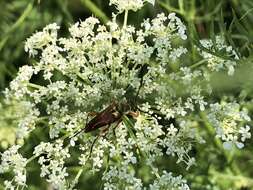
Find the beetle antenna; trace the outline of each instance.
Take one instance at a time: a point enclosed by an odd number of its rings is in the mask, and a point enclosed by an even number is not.
[[[136,94],[134,100],[135,105],[138,105],[136,104],[137,100],[137,99],[139,95],[141,89],[144,84],[144,75],[146,75],[148,71],[148,64],[143,64],[145,65],[142,65],[139,71],[138,76],[140,79],[140,84]]]
[[[91,145],[90,150],[89,157],[87,158],[90,158],[92,153],[92,151],[96,141],[97,141],[100,136],[100,135],[96,137],[93,141]]]
[[[85,130],[85,127],[84,127],[80,129],[74,134],[75,135],[70,136],[70,139],[75,137]]]
[[[84,127],[80,129],[72,136],[69,138],[74,138],[75,137],[85,130],[86,126],[86,124]],[[85,122],[87,125],[88,119],[89,113],[88,115],[87,113],[86,122]]]
[[[143,78],[142,76],[139,87],[134,99],[135,104],[136,104],[138,96],[139,96],[140,90],[144,83]]]

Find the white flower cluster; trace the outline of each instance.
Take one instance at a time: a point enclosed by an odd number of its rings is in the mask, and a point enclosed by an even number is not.
[[[208,115],[209,120],[211,123],[216,129],[217,137],[221,138],[221,140],[225,142],[223,144],[226,149],[231,149],[234,143],[238,148],[242,148],[244,147],[244,143],[246,139],[251,138],[250,127],[246,124],[245,126],[244,123],[247,122],[251,121],[251,118],[249,117],[246,109],[241,109],[241,107],[238,103],[234,102],[229,103],[227,102],[223,102],[219,103],[211,104],[210,107],[210,112]]]
[[[205,141],[201,138],[198,138],[196,132],[192,126],[191,127],[191,123],[187,123],[183,120],[180,124],[180,130],[179,130],[173,126],[173,124],[170,125],[167,129],[166,137],[161,141],[161,145],[165,147],[166,149],[166,154],[169,155],[175,156],[175,154],[178,158],[177,163],[182,162],[183,162],[187,165],[186,169],[188,170],[191,166],[195,164],[195,159],[194,157],[190,157],[188,153],[192,148],[192,144],[189,142],[194,141],[195,141],[199,143],[203,143]]]
[[[26,186],[26,170],[25,168],[27,163],[27,159],[22,156],[22,155],[18,153],[18,151],[21,146],[19,145],[15,145],[13,146],[7,150],[2,154],[1,155],[0,174],[5,172],[12,171],[13,171],[14,175],[13,179],[11,181],[7,180],[3,183],[5,183],[5,188],[8,189],[13,189],[16,187],[22,187]]]
[[[235,50],[231,46],[227,46],[224,39],[225,38],[220,35],[215,37],[215,42],[209,39],[206,39],[200,40],[200,44],[207,50],[199,50],[204,59],[206,59],[208,63],[208,67],[213,71],[227,70],[229,76],[234,74],[235,67],[237,63],[236,61],[240,58],[239,57]],[[221,57],[225,55],[226,57]]]
[[[54,189],[68,189],[67,183],[65,177],[69,176],[66,170],[67,169],[64,165],[65,163],[65,159],[69,158],[71,156],[70,155],[67,148],[63,148],[63,143],[61,140],[57,140],[55,144],[42,142],[37,146],[35,147],[34,154],[37,157],[39,157],[38,163],[41,165],[41,171],[40,176],[42,177],[46,177],[48,182],[51,183]]]
[[[160,180],[153,181],[155,182],[151,185],[150,186],[150,190],[171,189],[169,190],[190,190],[189,186],[187,185],[185,180],[182,179],[182,176],[173,177],[172,174],[165,171],[163,171],[163,175],[158,179]]]
[[[191,151],[195,143],[204,143],[204,139],[197,134],[195,118],[197,112],[207,111],[210,91],[208,84],[209,77],[207,71],[184,64],[183,56],[187,56],[188,51],[183,44],[187,38],[185,24],[173,13],[167,15],[160,13],[156,18],[143,20],[139,29],[126,24],[122,27],[117,24],[116,17],[105,26],[101,24],[98,19],[91,17],[81,22],[76,23],[69,28],[70,37],[60,38],[56,35],[59,28],[56,24],[47,25],[42,31],[35,34],[26,40],[25,49],[31,56],[37,57],[33,66],[25,66],[21,67],[17,77],[5,92],[7,105],[19,107],[17,121],[19,127],[18,135],[22,138],[37,132],[37,126],[42,125],[49,134],[49,142],[41,142],[34,150],[32,160],[36,158],[41,166],[41,175],[56,189],[72,189],[77,182],[81,174],[85,175],[88,170],[94,173],[104,171],[101,179],[104,181],[104,189],[165,189],[188,190],[189,188],[181,176],[173,177],[171,173],[165,172],[158,167],[160,159],[174,156],[177,160],[176,164],[184,163],[187,169],[196,163]],[[218,136],[226,142],[233,142],[242,147],[241,143],[250,137],[249,126],[239,128],[237,124],[250,120],[246,112],[239,109],[238,104],[233,103],[225,105],[215,104],[211,105],[210,121],[216,127]],[[119,12],[139,9],[145,2],[140,0],[111,1],[111,4],[117,5]],[[67,184],[68,178],[73,178],[66,165],[66,161],[74,158],[78,160],[81,167],[72,185]],[[15,148],[12,154],[8,153],[9,149],[3,154],[1,167],[10,169],[15,166],[8,155],[19,155]],[[104,128],[100,134],[86,133],[75,134],[86,126],[96,129],[98,125],[109,128],[108,132]],[[102,115],[89,122],[89,112],[98,112]],[[150,173],[148,180],[143,180],[142,169]],[[228,63],[216,58],[215,65],[228,65]],[[212,60],[213,55],[200,51],[207,60]],[[130,113],[135,111],[139,113],[137,118],[130,117]],[[101,112],[112,105],[112,101],[116,104],[115,108]],[[225,48],[222,43],[218,43],[221,49]],[[21,174],[26,174],[23,165]],[[231,52],[231,48],[227,48],[227,52]],[[207,66],[218,70],[215,66]],[[128,110],[120,109],[128,106]],[[212,49],[211,45],[205,49]],[[21,176],[19,172],[15,178]],[[36,78],[42,78],[39,82]],[[118,115],[122,116],[115,120]]]
[[[142,190],[143,188],[141,180],[135,177],[135,172],[129,167],[117,167],[113,166],[115,167],[110,167],[106,174],[103,176],[103,180],[107,181],[106,182],[104,186],[104,189],[107,190],[114,190],[127,188],[125,189],[131,189]]]
[[[35,129],[36,124],[39,120],[38,116],[40,115],[39,109],[37,108],[33,102],[27,100],[20,100],[21,96],[18,101],[15,99],[19,97],[12,96],[14,97],[10,98],[9,96],[5,102],[5,106],[9,106],[9,110],[6,110],[10,112],[9,119],[13,119],[14,121],[13,123],[17,126],[16,130],[15,128],[16,136],[21,142],[23,138],[27,137],[32,130]],[[21,98],[25,99],[25,96]],[[11,95],[10,92],[9,95]]]
[[[115,5],[117,8],[119,12],[120,13],[127,10],[127,11],[130,10],[136,11],[141,8],[142,8],[145,2],[146,2],[150,3],[154,5],[155,1],[156,0],[110,0],[110,5]]]
[[[158,173],[160,169],[155,167],[156,159],[164,155],[163,150],[165,148],[167,149],[166,154],[178,157],[178,162],[183,162],[187,164],[187,169],[195,163],[195,159],[189,157],[188,153],[191,149],[190,140],[196,140],[194,131],[188,132],[190,131],[189,126],[182,122],[180,130],[176,129],[173,125],[169,128],[165,138],[162,138],[165,134],[162,129],[162,126],[158,124],[157,120],[147,115],[140,115],[137,119],[136,123],[129,129],[125,123],[123,123],[115,130],[116,139],[112,140],[113,132],[111,131],[107,137],[111,140],[103,139],[99,139],[97,143],[94,146],[91,154],[92,166],[92,171],[98,171],[103,165],[107,165],[108,170],[104,171],[103,178],[105,182],[104,189],[123,189],[127,187],[129,189],[147,189],[147,187],[144,187],[142,179],[136,177],[136,166],[142,163],[138,163],[138,161],[143,160],[143,168],[148,166],[151,174],[153,173],[157,179],[148,189],[161,189],[172,187],[176,189],[185,189],[189,188],[181,178],[181,177],[174,178],[165,172],[163,176],[160,177]],[[87,159],[90,147],[88,145],[87,147],[88,141],[85,141],[83,147],[80,149],[84,152],[80,158],[80,162],[83,166],[87,165]],[[106,154],[111,163],[107,163],[106,159],[102,159]],[[166,178],[168,179],[162,182],[162,178]],[[83,139],[87,139],[87,134]]]
[[[25,51],[27,51],[28,52],[30,56],[34,56],[38,54],[38,52],[37,50],[42,48],[46,46],[51,43],[54,44],[56,43],[57,35],[57,31],[59,28],[56,23],[52,23],[54,24],[50,24],[43,29],[43,31],[35,33],[32,38],[27,39],[26,43],[25,44]]]
[[[30,82],[29,81],[33,75],[34,74],[34,70],[32,66],[24,65],[26,66],[21,67],[19,70],[17,77],[12,81],[11,81],[10,85],[10,89],[6,89],[5,92],[7,100],[8,99],[10,94],[12,95],[14,95],[10,97],[15,97],[15,99],[19,99],[17,100],[24,98],[29,92],[28,86],[26,85]],[[10,93],[10,91],[13,93],[13,94]]]

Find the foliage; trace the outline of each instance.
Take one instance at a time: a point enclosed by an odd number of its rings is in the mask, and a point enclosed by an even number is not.
[[[93,16],[72,24],[74,4],[56,0],[48,2],[26,1],[15,1],[11,4],[3,3],[8,9],[0,14],[7,15],[1,22],[6,23],[13,17],[11,9],[24,11],[13,26],[1,27],[2,35],[0,45],[3,76],[1,80],[4,87],[6,77],[13,77],[14,69],[19,67],[17,75],[5,90],[1,108],[1,130],[7,135],[2,137],[2,149],[9,146],[1,155],[0,173],[2,177],[1,182],[7,189],[21,188],[44,189],[48,188],[61,189],[178,189],[241,189],[253,188],[252,173],[250,167],[252,163],[251,136],[252,78],[248,78],[251,73],[252,34],[253,10],[251,1],[182,1],[141,1],[131,0],[127,1],[111,0],[109,5],[114,5],[115,9],[108,9],[108,2],[83,0],[79,2],[100,19]],[[95,111],[100,113],[103,109],[106,116],[114,118],[104,129],[87,132],[87,126],[93,128],[89,114]],[[20,42],[30,35],[25,42],[24,49],[31,58],[22,63],[22,51],[17,49],[16,56],[10,57],[11,47],[17,44],[22,47]],[[59,22],[50,24],[33,34],[29,33],[35,29],[30,27],[33,19],[40,19],[38,28],[50,22]],[[151,17],[147,14],[163,8],[171,13],[159,13]],[[42,6],[49,12],[35,12]],[[97,123],[102,122],[101,117],[95,117]],[[17,38],[10,38],[14,33],[18,33]],[[11,65],[18,60],[22,64]],[[58,9],[52,9],[56,4]],[[109,19],[112,10],[112,20]]]

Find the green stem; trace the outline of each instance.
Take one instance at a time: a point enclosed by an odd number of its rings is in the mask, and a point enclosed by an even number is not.
[[[81,0],[81,3],[87,8],[95,15],[102,20],[103,23],[107,23],[109,19],[103,11],[100,10],[102,9],[100,9],[90,0]]]
[[[239,175],[230,175],[225,173],[221,173],[217,171],[211,171],[210,173],[218,178],[219,180],[224,179],[232,181],[239,182],[237,183],[241,182],[245,183],[246,181],[246,184],[252,186],[253,184],[253,179],[243,176]]]
[[[206,59],[205,59],[198,61],[199,62],[192,64],[194,65],[188,66],[192,69],[193,69],[197,67],[202,65],[203,64],[208,60]]]
[[[184,7],[184,1],[182,0],[180,0],[178,1],[179,5],[180,12],[184,15],[185,14]]]
[[[32,83],[27,83],[27,86],[33,88],[38,89],[38,90],[42,88],[43,86]]]
[[[85,84],[90,85],[92,86],[92,82],[91,82],[85,78],[83,77],[81,73],[77,73],[77,76],[81,79],[82,79]]]
[[[26,165],[35,159],[39,156],[41,155],[33,155],[33,156],[29,158],[26,162]]]
[[[66,15],[66,23],[72,23],[73,21],[72,15],[71,14],[68,9],[68,0],[62,1],[64,0],[58,0],[56,1],[61,10],[64,15]]]
[[[165,8],[166,10],[167,8],[167,11],[171,12],[169,11],[177,13],[182,15],[183,14],[180,10],[173,7],[168,4],[165,3],[161,1],[158,1],[158,4]]]
[[[126,28],[127,24],[128,14],[128,10],[126,10],[125,13],[124,17],[124,21],[123,28]]]
[[[75,181],[79,181],[78,180],[81,175],[83,171],[83,169],[80,169],[78,173],[75,178]]]
[[[74,180],[73,179],[72,188],[76,187],[75,186],[78,182],[81,175],[83,171],[82,167],[80,170],[79,168],[79,170]]]
[[[26,8],[22,14],[15,23],[11,26],[9,30],[7,30],[6,34],[2,36],[6,36],[0,41],[0,52],[9,38],[11,33],[16,30],[19,26],[21,26],[26,18],[30,13],[33,7],[32,3],[29,3]]]

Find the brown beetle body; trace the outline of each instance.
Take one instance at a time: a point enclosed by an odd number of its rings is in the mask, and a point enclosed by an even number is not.
[[[93,131],[104,126],[109,125],[117,121],[120,121],[121,119],[122,114],[120,114],[117,110],[117,104],[114,102],[102,111],[97,114],[93,119],[89,121],[84,129],[84,132],[88,132]]]
[[[121,103],[123,104],[116,103],[114,100],[109,106],[102,111],[97,114],[96,115],[95,117],[88,122],[84,128],[80,130],[71,137],[74,137],[81,133],[82,132],[88,133],[89,132],[94,131],[98,129],[108,125],[109,126],[105,129],[103,129],[103,131],[100,135],[105,133],[109,128],[110,125],[116,122],[117,122],[115,127],[117,127],[120,123],[122,120],[123,113],[124,114],[129,115],[133,117],[138,117],[139,113],[138,111],[137,113],[129,111],[130,110],[130,106],[127,104]]]

